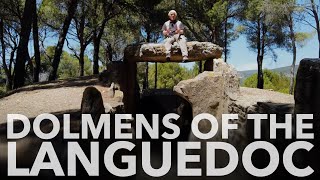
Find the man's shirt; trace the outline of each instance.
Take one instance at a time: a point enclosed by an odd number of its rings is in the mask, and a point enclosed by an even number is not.
[[[169,35],[170,37],[174,35],[177,29],[183,30],[184,28],[184,26],[181,21],[173,21],[170,20],[166,21],[162,27],[163,32],[164,31],[169,29],[170,31]]]

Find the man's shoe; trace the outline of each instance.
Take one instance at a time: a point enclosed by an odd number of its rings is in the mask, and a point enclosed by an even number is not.
[[[187,56],[183,56],[182,62],[184,63],[184,62],[188,61],[188,57]]]

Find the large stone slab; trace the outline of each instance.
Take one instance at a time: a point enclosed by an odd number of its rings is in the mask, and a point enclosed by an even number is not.
[[[304,120],[304,123],[309,123],[313,125],[313,129],[306,132],[312,132],[314,135],[314,139],[307,140],[314,145],[313,150],[307,153],[303,153],[299,156],[302,158],[301,162],[307,162],[315,171],[314,175],[315,177],[319,176],[320,172],[320,165],[319,161],[320,155],[319,156],[320,146],[320,133],[319,128],[320,130],[320,59],[301,59],[296,78],[296,83],[294,95],[295,102],[295,106],[294,113],[297,114],[313,114],[313,120]]]
[[[148,44],[131,45],[126,47],[125,52],[125,58],[130,61],[141,62],[146,62],[144,61],[153,62],[166,62],[166,52],[165,48],[164,43],[146,43]],[[187,46],[189,54],[189,61],[199,61],[217,58],[220,58],[222,55],[223,48],[222,48],[215,44],[208,42],[204,42],[190,41],[192,42],[187,42]],[[171,57],[170,62],[182,62],[182,57],[179,45],[175,42],[172,47]]]

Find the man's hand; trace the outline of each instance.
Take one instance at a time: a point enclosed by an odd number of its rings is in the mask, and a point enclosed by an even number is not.
[[[177,29],[175,33],[178,34],[183,34],[185,32],[183,30],[179,29]]]
[[[163,32],[164,37],[165,36],[169,36],[170,32],[170,30],[168,29],[164,31]]]

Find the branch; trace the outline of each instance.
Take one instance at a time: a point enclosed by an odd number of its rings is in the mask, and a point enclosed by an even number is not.
[[[309,22],[306,20],[302,20],[302,24],[303,22],[307,23],[304,25],[308,25],[317,30],[317,28]]]
[[[77,51],[75,49],[71,47],[69,43],[68,38],[66,38],[67,46],[74,54],[75,57],[79,60],[80,60],[80,57],[77,55]]]

